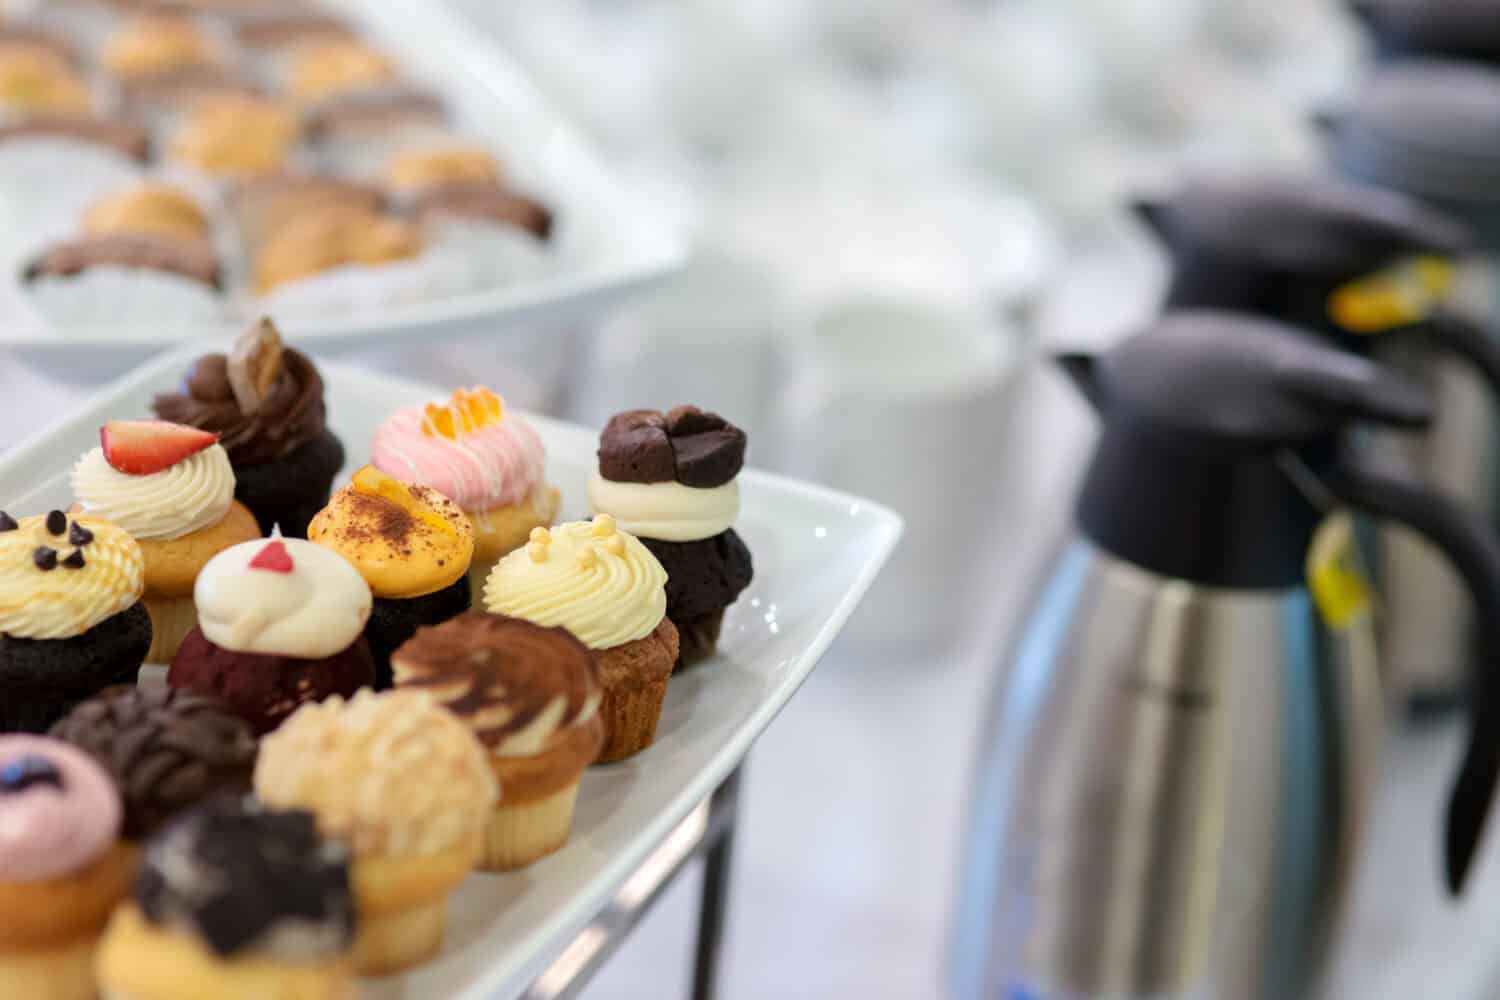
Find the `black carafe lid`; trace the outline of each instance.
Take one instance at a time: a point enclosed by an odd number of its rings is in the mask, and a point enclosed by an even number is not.
[[[1500,0],[1352,0],[1351,9],[1367,24],[1380,57],[1388,59],[1416,56],[1444,56],[1500,63]]]
[[[1476,212],[1500,212],[1500,70],[1476,63],[1445,60],[1416,60],[1392,64],[1377,71],[1359,92],[1347,114],[1340,117],[1334,135],[1334,156],[1341,172],[1352,178],[1462,209],[1472,223]]]
[[[1365,359],[1334,348],[1316,336],[1283,324],[1227,312],[1199,310],[1168,313],[1146,331],[1093,360],[1075,358],[1065,366],[1081,381],[1100,413],[1103,431],[1081,493],[1078,514],[1081,530],[1104,550],[1154,573],[1210,586],[1237,588],[1283,588],[1302,582],[1310,538],[1321,515],[1287,465],[1300,463],[1315,474],[1335,461],[1344,427],[1359,419],[1415,428],[1429,419],[1428,400],[1420,390]]]
[[[1413,255],[1428,254],[1450,257],[1470,249],[1473,235],[1462,222],[1401,193],[1319,175],[1247,174],[1191,177],[1170,200],[1136,207],[1167,245],[1173,265],[1167,308],[1209,307],[1241,310],[1311,328],[1338,331],[1327,314],[1329,296],[1340,286]]]

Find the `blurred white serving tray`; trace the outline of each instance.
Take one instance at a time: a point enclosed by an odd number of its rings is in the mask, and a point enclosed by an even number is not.
[[[411,78],[440,92],[451,106],[460,131],[490,142],[516,184],[555,209],[560,266],[547,276],[480,293],[348,315],[298,318],[299,343],[321,353],[421,342],[435,336],[494,334],[519,326],[566,322],[662,280],[681,267],[686,251],[680,235],[669,231],[609,169],[597,151],[545,99],[497,43],[442,0],[403,4],[384,0],[321,0],[321,5],[346,16],[396,59]],[[142,327],[54,330],[31,318],[12,302],[0,330],[0,344],[35,362],[113,374],[146,360],[151,354],[189,339],[232,334],[239,327],[183,333]]]
[[[755,583],[728,612],[717,658],[672,679],[656,744],[629,762],[590,769],[582,784],[573,838],[564,850],[517,874],[471,876],[454,898],[448,943],[438,960],[400,978],[367,982],[362,996],[377,1000],[506,1000],[519,994],[592,918],[682,819],[730,773],[812,670],[876,576],[902,532],[900,517],[872,502],[749,469],[741,476],[742,512],[737,526],[755,556]],[[188,363],[207,347],[196,345],[162,355],[102,390],[63,420],[0,457],[0,506],[18,516],[69,505],[68,471],[76,457],[97,443],[99,426],[108,419],[148,416],[152,395],[176,388]],[[349,451],[346,472],[367,462],[372,429],[395,408],[444,396],[448,389],[396,379],[322,362],[331,425]],[[596,447],[595,431],[531,416],[548,448],[548,477],[563,489],[565,517],[585,516],[585,485]]]

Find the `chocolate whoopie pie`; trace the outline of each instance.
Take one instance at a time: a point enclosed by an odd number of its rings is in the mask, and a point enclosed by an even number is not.
[[[278,527],[284,536],[304,538],[311,518],[329,499],[334,477],[345,462],[342,442],[327,428],[323,381],[312,362],[302,353],[284,347],[271,320],[262,319],[239,338],[229,354],[209,354],[197,360],[178,393],[158,395],[152,406],[160,418],[217,433],[235,471],[237,499],[253,512],[263,534]]]
[[[740,508],[736,478],[743,466],[747,443],[746,433],[720,416],[693,406],[681,406],[669,411],[633,410],[613,416],[601,434],[597,468],[588,485],[592,510],[613,515],[623,530],[637,536],[667,570],[667,614],[679,631],[681,653],[678,668],[703,660],[716,649],[725,610],[753,580],[753,561],[748,548],[732,526]]]
[[[242,794],[249,791],[258,745],[249,727],[220,701],[197,694],[160,688],[143,689],[132,685],[109,688],[76,707],[53,726],[50,736],[75,745],[97,759],[114,778],[125,804],[124,838],[141,841],[185,810],[219,793]]]
[[[140,601],[144,588],[144,556],[135,540],[109,521],[55,512],[17,520],[0,511],[0,731],[42,732],[76,704],[112,684],[133,683],[152,641],[151,618]]]

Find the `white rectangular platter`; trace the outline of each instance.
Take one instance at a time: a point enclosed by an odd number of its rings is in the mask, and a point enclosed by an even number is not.
[[[366,983],[362,996],[378,1000],[504,1000],[517,995],[610,899],[633,871],[688,813],[727,776],[810,673],[879,571],[903,530],[898,516],[871,502],[748,469],[741,477],[742,512],[737,526],[755,556],[755,582],[727,614],[718,656],[672,680],[655,745],[628,762],[591,769],[583,781],[573,837],[564,850],[517,874],[471,876],[454,898],[448,943],[438,960],[400,978]],[[176,387],[190,361],[207,348],[199,345],[165,354],[116,382],[56,424],[0,458],[0,506],[18,516],[69,504],[68,472],[75,458],[97,443],[99,426],[108,419],[148,416],[152,395]],[[372,430],[392,409],[446,395],[449,389],[379,376],[324,362],[330,424],[348,448],[348,471],[366,462]],[[593,463],[597,436],[593,430],[532,417],[548,446],[548,478],[563,490],[565,517],[584,517],[585,480]]]
[[[313,317],[299,324],[299,343],[321,353],[416,342],[437,334],[493,334],[522,325],[566,322],[665,278],[681,266],[686,251],[680,235],[666,229],[607,166],[595,148],[532,86],[524,73],[490,37],[441,0],[405,3],[382,0],[320,0],[320,6],[345,16],[377,45],[396,59],[406,76],[440,94],[451,107],[460,133],[489,143],[518,187],[545,202],[556,214],[557,265],[545,276],[477,293],[377,310]],[[16,314],[0,325],[0,345],[35,361],[63,363],[85,355],[94,371],[107,366],[114,374],[188,338],[231,334],[244,324],[192,334],[148,327],[55,330],[25,316],[24,310],[7,310]]]

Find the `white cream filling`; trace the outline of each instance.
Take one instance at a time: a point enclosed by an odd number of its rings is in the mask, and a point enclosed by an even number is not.
[[[688,487],[675,482],[649,483],[620,483],[605,479],[596,467],[590,478],[588,492],[592,514],[607,513],[614,517],[620,529],[637,537],[677,542],[701,540],[720,534],[733,526],[739,511],[739,493],[737,481],[707,489]]]

